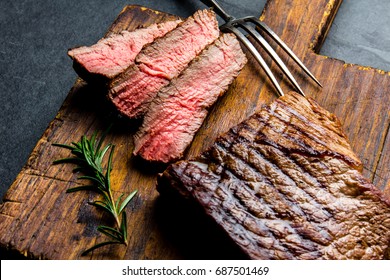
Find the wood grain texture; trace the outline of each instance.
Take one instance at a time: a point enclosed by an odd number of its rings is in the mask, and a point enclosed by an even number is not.
[[[159,196],[155,188],[157,173],[163,170],[164,166],[151,165],[132,156],[132,136],[140,124],[118,118],[104,97],[102,90],[77,80],[56,117],[38,142],[25,166],[9,189],[0,208],[0,246],[9,250],[18,252],[32,258],[59,259],[220,259],[232,258],[236,259],[244,257],[232,243],[207,219],[203,217],[199,210],[174,199]],[[324,88],[319,88],[303,76],[291,60],[287,59],[287,65],[297,77],[304,91],[321,105],[339,117],[355,151],[364,164],[364,175],[380,188],[390,194],[389,164],[390,160],[390,114],[389,73],[366,67],[346,64],[342,61],[322,56],[317,54],[342,0],[289,1],[285,0],[269,0],[261,17],[286,42],[323,84]],[[53,160],[70,155],[68,151],[52,146],[52,143],[68,143],[79,140],[82,135],[90,135],[96,130],[104,130],[113,121],[114,125],[106,141],[116,145],[112,183],[116,196],[138,189],[138,194],[127,208],[130,244],[127,248],[115,245],[101,248],[85,257],[79,256],[83,250],[103,240],[96,230],[97,225],[109,221],[86,202],[94,199],[94,194],[85,192],[66,194],[66,189],[76,185],[77,174],[72,173],[72,165],[52,165]],[[212,109],[186,154],[187,158],[196,156],[210,145],[216,137],[244,119],[275,98],[275,91],[264,74],[249,55],[249,62],[227,92]],[[175,18],[176,17],[137,6],[127,6],[106,33],[119,32],[124,29],[132,30],[140,26]],[[291,86],[274,66],[284,91],[289,92]],[[91,98],[97,100],[91,104]]]

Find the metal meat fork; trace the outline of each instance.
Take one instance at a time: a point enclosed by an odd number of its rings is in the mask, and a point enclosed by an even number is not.
[[[315,81],[318,85],[322,87],[320,83],[285,43],[263,22],[253,16],[250,16],[238,19],[228,14],[216,0],[201,0],[201,2],[214,9],[217,14],[224,19],[226,23],[219,27],[222,32],[230,32],[235,34],[237,38],[241,41],[254,57],[266,73],[275,87],[279,95],[283,96],[284,94],[279,84],[269,67],[255,47],[243,33],[239,28],[243,29],[257,41],[272,58],[294,86],[299,93],[306,96],[295,79],[284,63],[277,54],[260,33],[256,31],[256,27],[257,27],[266,32],[290,57],[302,68],[305,73]]]

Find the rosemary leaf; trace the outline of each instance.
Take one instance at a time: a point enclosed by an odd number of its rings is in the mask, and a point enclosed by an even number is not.
[[[82,167],[77,167],[72,170],[73,173],[81,172],[85,169]]]
[[[123,240],[123,233],[120,231],[114,228],[106,226],[100,226],[96,229],[98,229],[98,231],[106,235],[118,240]]]
[[[55,146],[65,148],[71,150],[75,149],[74,148],[74,147],[69,145],[63,144],[54,143],[53,146]]]
[[[91,150],[95,150],[96,149],[95,145],[96,143],[96,139],[98,135],[97,131],[95,131],[92,135],[90,141],[93,145],[93,149]]]
[[[119,204],[124,194],[121,194],[118,198],[115,204],[115,207],[118,215],[120,215],[119,208]]]
[[[130,193],[130,195],[126,197],[126,198],[122,203],[119,209],[118,210],[118,215],[120,215],[129,202],[130,202],[137,192],[138,191],[132,191],[134,192]]]
[[[122,212],[122,222],[120,228],[123,235],[124,243],[127,244],[127,217],[126,212]]]
[[[92,201],[94,202],[89,202],[89,204],[101,209],[105,210],[110,213],[113,213],[113,210],[106,202],[102,201]]]
[[[115,227],[111,227],[102,225],[98,226],[97,230],[111,239],[95,245],[83,252],[83,255],[103,246],[111,244],[122,244],[127,245],[127,237],[128,233],[127,226],[126,213],[124,209],[136,194],[137,190],[134,191],[121,202],[123,195],[122,193],[115,201],[112,192],[110,178],[110,174],[113,168],[112,163],[115,145],[109,144],[103,147],[103,143],[109,129],[106,129],[98,141],[98,134],[96,131],[89,139],[84,135],[79,142],[71,142],[72,145],[60,144],[55,143],[54,146],[65,148],[71,151],[74,156],[53,161],[54,164],[65,163],[71,163],[77,165],[73,172],[80,172],[85,174],[78,177],[78,180],[88,180],[92,184],[68,188],[67,193],[82,191],[84,190],[97,192],[102,196],[102,200],[98,200],[88,203],[108,213],[115,220]],[[103,166],[103,161],[109,151],[106,169]]]
[[[84,251],[81,255],[84,256],[91,252],[92,251],[98,248],[108,245],[121,243],[121,242],[113,240],[112,241],[108,241],[99,243]]]
[[[104,149],[98,152],[96,156],[95,162],[100,164],[101,165],[104,156],[110,147],[112,147],[111,145],[107,145]]]
[[[104,140],[110,130],[112,126],[112,123],[103,133],[99,140],[98,145],[96,148],[97,152],[98,151],[100,150]]]
[[[67,189],[67,191],[65,192],[70,193],[80,191],[86,190],[86,191],[90,190],[88,191],[96,191],[94,185],[86,185],[84,186],[80,186]]]
[[[83,175],[85,176],[79,176],[78,179],[81,180],[90,180],[96,183],[98,185],[96,186],[103,189],[103,191],[106,187],[106,185],[101,181],[102,180],[98,178],[93,176]]]
[[[53,164],[58,164],[69,163],[78,164],[80,163],[80,159],[76,158],[72,158],[74,157],[70,158],[65,158],[53,161]]]

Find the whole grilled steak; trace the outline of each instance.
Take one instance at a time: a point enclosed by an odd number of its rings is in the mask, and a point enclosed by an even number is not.
[[[135,147],[134,154],[140,154],[145,160],[167,162],[180,158],[191,142],[196,132],[202,124],[208,113],[208,109],[228,87],[246,63],[247,59],[240,46],[239,42],[233,34],[224,34],[206,49],[176,78],[167,86],[160,91],[151,103],[139,131],[134,137]]]
[[[133,64],[136,56],[144,46],[152,42],[157,38],[161,37],[176,27],[182,20],[170,21],[157,24],[153,24],[145,28],[140,28],[130,32],[125,30],[118,34],[113,34],[106,38],[101,39],[95,44],[91,46],[86,46],[70,49],[67,54],[73,59],[73,66],[80,77],[87,81],[102,79],[112,79]]]
[[[218,23],[214,12],[210,10],[200,10],[180,24],[174,29],[144,48],[137,56],[133,67],[129,67],[124,73],[120,75],[111,82],[109,86],[109,97],[117,108],[122,114],[131,118],[140,117],[146,110],[149,104],[156,95],[160,89],[168,84],[170,80],[177,76],[187,67],[189,62],[193,59],[208,45],[217,39],[219,35]]]
[[[197,161],[180,161],[170,166],[159,178],[158,190],[162,193],[174,190],[197,201],[205,210],[249,256],[254,259],[382,259],[390,242],[390,203],[377,188],[364,179],[360,172],[361,163],[351,149],[336,117],[320,107],[313,101],[292,93],[279,99],[220,137],[205,155]]]

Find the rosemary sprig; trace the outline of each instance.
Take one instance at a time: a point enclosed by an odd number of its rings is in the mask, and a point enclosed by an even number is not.
[[[80,142],[72,142],[72,145],[61,144],[55,143],[54,146],[65,148],[70,150],[73,155],[72,157],[65,158],[54,161],[54,164],[69,163],[76,164],[77,167],[72,171],[85,174],[77,178],[81,180],[89,180],[91,184],[74,187],[67,190],[68,193],[87,190],[96,192],[102,195],[101,200],[90,202],[90,204],[110,214],[115,221],[115,227],[101,225],[97,227],[98,231],[107,236],[110,240],[99,243],[84,251],[82,255],[85,255],[94,250],[100,247],[111,244],[121,244],[128,245],[127,218],[124,210],[128,203],[130,202],[137,192],[136,190],[129,194],[126,198],[122,200],[123,193],[116,201],[112,194],[110,179],[110,174],[112,170],[112,161],[115,145],[109,144],[102,148],[103,142],[109,130],[106,130],[98,140],[98,134],[96,131],[89,140],[85,135],[81,138]],[[103,167],[103,160],[108,151],[110,151],[106,168]]]

